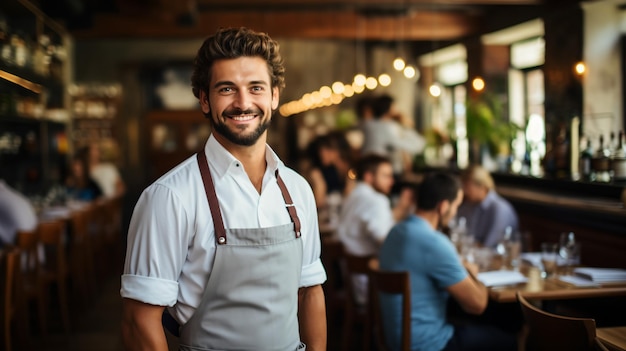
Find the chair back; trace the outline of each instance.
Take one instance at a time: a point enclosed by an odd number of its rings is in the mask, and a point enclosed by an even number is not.
[[[20,250],[22,256],[21,261],[22,276],[26,277],[34,281],[40,273],[41,263],[40,250],[39,252],[40,244],[39,237],[37,229],[30,231],[18,231],[16,237],[17,246]]]
[[[370,270],[368,265],[373,256],[356,256],[345,252],[344,257],[344,278],[346,294],[344,323],[343,332],[343,349],[347,350],[350,346],[354,344],[353,335],[354,326],[361,323],[363,326],[361,351],[369,351],[371,340],[371,319],[372,315],[371,308],[369,301],[370,288],[369,283],[369,276]],[[357,291],[357,285],[365,290],[361,291]],[[363,297],[366,301],[358,301]]]
[[[12,351],[12,327],[13,321],[16,316],[16,311],[21,305],[18,299],[20,295],[17,290],[17,287],[20,283],[19,279],[20,275],[19,261],[20,255],[19,249],[13,247],[9,247],[0,252],[0,281],[3,285],[0,291],[0,296],[2,307],[2,314],[0,323],[2,336],[1,337],[2,342],[0,345],[5,350]]]
[[[56,220],[52,221],[48,221],[40,222],[37,228],[40,242],[44,247],[46,260],[45,261],[45,270],[61,277],[65,277],[67,274],[67,258],[65,250],[65,238],[64,240],[65,225],[62,220]]]
[[[411,337],[411,298],[410,277],[408,272],[396,272],[380,270],[377,265],[370,263],[370,278],[371,294],[370,299],[373,311],[373,321],[375,333],[379,349],[384,351],[391,350],[385,338],[384,328],[380,298],[381,294],[402,295],[402,313],[401,320],[402,324],[400,350],[405,351],[410,351]]]
[[[526,340],[526,350],[546,351],[551,350],[589,351],[603,348],[596,337],[596,327],[594,319],[588,318],[577,318],[562,316],[544,311],[532,304],[517,291],[517,299],[521,307],[526,323],[528,330],[528,334]]]

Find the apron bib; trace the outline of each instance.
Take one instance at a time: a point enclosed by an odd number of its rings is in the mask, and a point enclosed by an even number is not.
[[[242,350],[285,351],[304,350],[305,346],[300,342],[297,316],[298,302],[297,292],[299,285],[302,261],[302,242],[300,238],[300,223],[291,198],[277,170],[276,177],[293,223],[273,227],[248,229],[225,229],[214,186],[204,151],[197,156],[215,228],[216,251],[214,265],[200,303],[190,320],[180,328],[180,351],[203,350]]]

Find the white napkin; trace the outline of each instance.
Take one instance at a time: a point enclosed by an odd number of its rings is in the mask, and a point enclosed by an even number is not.
[[[580,277],[588,279],[594,282],[626,282],[626,269],[610,268],[601,268],[581,267],[574,269],[574,274]]]
[[[496,286],[515,285],[513,284],[525,283],[528,279],[524,275],[517,271],[507,270],[500,270],[496,271],[483,272],[479,273],[477,277],[484,285],[488,287]]]
[[[558,279],[562,281],[573,285],[579,287],[594,287],[598,286],[598,284],[588,279],[576,276],[559,276]]]

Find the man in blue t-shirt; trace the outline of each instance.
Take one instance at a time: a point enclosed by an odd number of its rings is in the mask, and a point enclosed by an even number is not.
[[[447,173],[434,173],[425,176],[415,190],[417,204],[415,214],[394,226],[384,243],[379,254],[380,268],[384,270],[409,272],[411,284],[411,350],[501,350],[516,350],[516,337],[493,326],[473,324],[458,326],[451,325],[446,319],[446,308],[448,299],[451,295],[466,313],[479,315],[485,311],[488,303],[487,288],[475,279],[478,270],[476,265],[461,261],[451,241],[442,233],[438,231],[442,224],[447,223],[454,217],[463,198],[463,194],[459,180]],[[392,349],[398,349],[401,330],[400,322],[401,308],[400,301],[393,296],[381,296],[385,335]]]

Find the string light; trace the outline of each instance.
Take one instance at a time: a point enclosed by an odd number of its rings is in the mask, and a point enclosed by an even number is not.
[[[485,84],[484,80],[480,77],[475,77],[472,82],[472,86],[475,91],[481,91],[485,88]]]

